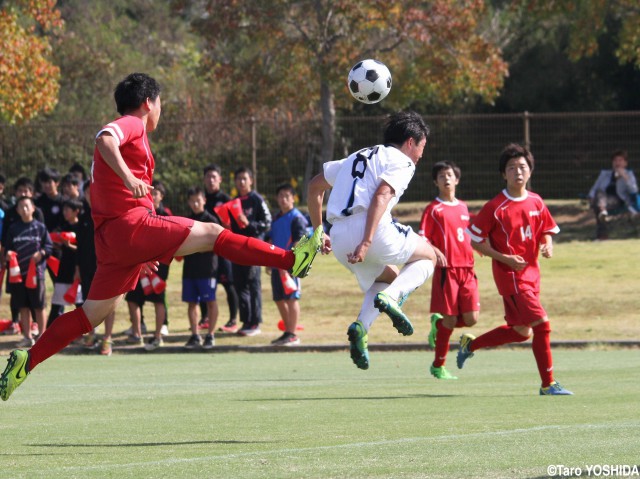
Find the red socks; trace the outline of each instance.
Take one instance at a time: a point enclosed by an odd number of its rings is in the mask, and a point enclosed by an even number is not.
[[[533,329],[533,333],[532,348],[542,382],[542,387],[548,387],[553,381],[553,364],[550,343],[550,331],[551,333],[550,323],[547,321],[537,325]]]
[[[442,325],[442,321],[438,321],[437,325],[437,329],[435,351],[435,359],[433,363],[433,367],[439,367],[444,366],[449,349],[449,343],[453,330],[447,328]]]
[[[37,365],[55,354],[64,348],[75,339],[84,334],[91,331],[93,327],[90,323],[82,308],[81,307],[59,316],[56,320],[43,334],[29,351],[29,358],[28,371],[31,372]]]
[[[292,251],[280,248],[255,238],[243,236],[232,232],[228,230],[223,230],[218,236],[214,245],[213,252],[239,265],[264,266],[288,270],[292,268],[294,263],[294,255]]]
[[[511,327],[507,325],[503,325],[485,333],[472,341],[470,348],[471,351],[475,351],[479,349],[494,347],[509,343],[526,341],[528,337],[523,336],[518,333]]]

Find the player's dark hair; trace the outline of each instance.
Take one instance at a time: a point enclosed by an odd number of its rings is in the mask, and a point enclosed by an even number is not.
[[[524,157],[531,171],[533,171],[534,167],[534,158],[532,154],[528,149],[521,145],[515,143],[511,143],[506,146],[503,150],[500,156],[499,163],[499,170],[501,173],[505,173],[507,162],[514,158]]]
[[[277,195],[282,191],[284,190],[289,192],[290,193],[294,196],[296,195],[296,191],[294,187],[289,183],[283,183],[279,185],[278,185],[276,189],[276,195]]]
[[[461,170],[454,162],[450,161],[439,161],[433,165],[432,170],[432,177],[434,181],[436,181],[439,173],[443,170],[449,169],[453,170],[454,174],[457,179],[461,179]]]
[[[4,174],[0,173],[0,184],[6,184],[6,176]]]
[[[63,200],[62,207],[66,207],[74,211],[81,211],[83,207],[83,205],[82,201],[75,199],[68,199],[64,201]]]
[[[222,172],[220,167],[216,164],[207,164],[203,169],[203,176],[207,174],[208,172],[212,171],[216,172],[221,176],[222,176]]]
[[[619,157],[619,156],[624,158],[626,162],[627,160],[628,162],[628,154],[627,150],[619,149],[620,150],[615,150],[612,154],[610,159],[611,159],[612,162],[614,158]]]
[[[418,113],[411,111],[400,111],[390,116],[385,124],[383,140],[384,144],[402,145],[411,137],[414,141],[418,142],[425,138],[428,139],[430,133],[430,129],[423,119]]]
[[[37,172],[37,181],[41,183],[51,181],[57,182],[56,183],[60,181],[60,173],[55,169],[50,167],[46,167]]]
[[[196,195],[202,195],[204,198],[205,196],[204,190],[200,187],[196,186],[194,187],[190,187],[187,191],[187,197],[190,197]]]
[[[19,177],[15,182],[13,186],[14,193],[18,188],[25,187],[30,190],[33,195],[34,191],[34,185],[30,178],[24,177]]]
[[[249,168],[245,166],[240,166],[242,167],[237,168],[234,173],[234,179],[237,178],[240,174],[247,173],[252,180],[253,178],[253,171]]]
[[[33,197],[25,195],[21,196],[16,199],[16,209],[22,201],[29,200],[35,208],[35,201]]]
[[[116,86],[114,93],[114,97],[116,104],[118,113],[124,115],[137,109],[148,99],[155,101],[159,95],[161,88],[157,81],[148,75],[143,73],[133,73],[129,75]]]
[[[68,184],[75,185],[73,186],[78,186],[80,185],[80,181],[77,176],[72,173],[67,173],[67,174],[63,176],[61,181],[61,185]]]
[[[152,183],[153,188],[158,191],[163,195],[161,196],[165,197],[167,193],[167,190],[164,184],[159,180],[154,180]]]

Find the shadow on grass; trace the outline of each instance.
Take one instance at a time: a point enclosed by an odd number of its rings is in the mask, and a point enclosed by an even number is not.
[[[240,399],[241,402],[264,402],[275,401],[279,402],[284,401],[315,401],[338,400],[394,400],[401,399],[446,398],[458,397],[458,395],[448,394],[414,394],[416,395],[394,396],[384,396],[378,397],[374,396],[360,397],[327,397],[283,398]]]
[[[25,446],[34,447],[47,447],[70,448],[76,447],[99,448],[107,448],[111,447],[115,448],[122,447],[146,447],[169,446],[186,446],[202,444],[253,444],[266,443],[269,441],[249,441],[227,440],[203,440],[199,441],[165,442],[126,443],[117,443],[113,444],[107,443],[96,443],[92,444],[80,443],[39,443],[25,444]]]

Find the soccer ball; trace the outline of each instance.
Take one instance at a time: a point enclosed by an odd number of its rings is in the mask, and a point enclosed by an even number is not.
[[[377,103],[386,97],[390,91],[392,84],[392,78],[389,70],[382,62],[372,59],[366,59],[355,64],[351,69],[348,76],[348,87],[350,92],[355,99],[361,102],[368,104]]]

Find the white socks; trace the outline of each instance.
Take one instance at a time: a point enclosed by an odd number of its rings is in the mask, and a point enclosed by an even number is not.
[[[397,301],[398,301],[404,296],[409,294],[423,284],[434,272],[434,265],[432,261],[428,260],[419,260],[407,264],[401,269],[398,277],[383,291]]]
[[[366,331],[368,332],[372,324],[380,313],[377,308],[374,307],[374,300],[376,295],[385,288],[389,284],[381,282],[374,282],[373,284],[365,294],[362,306],[359,314],[358,319],[363,325]]]

